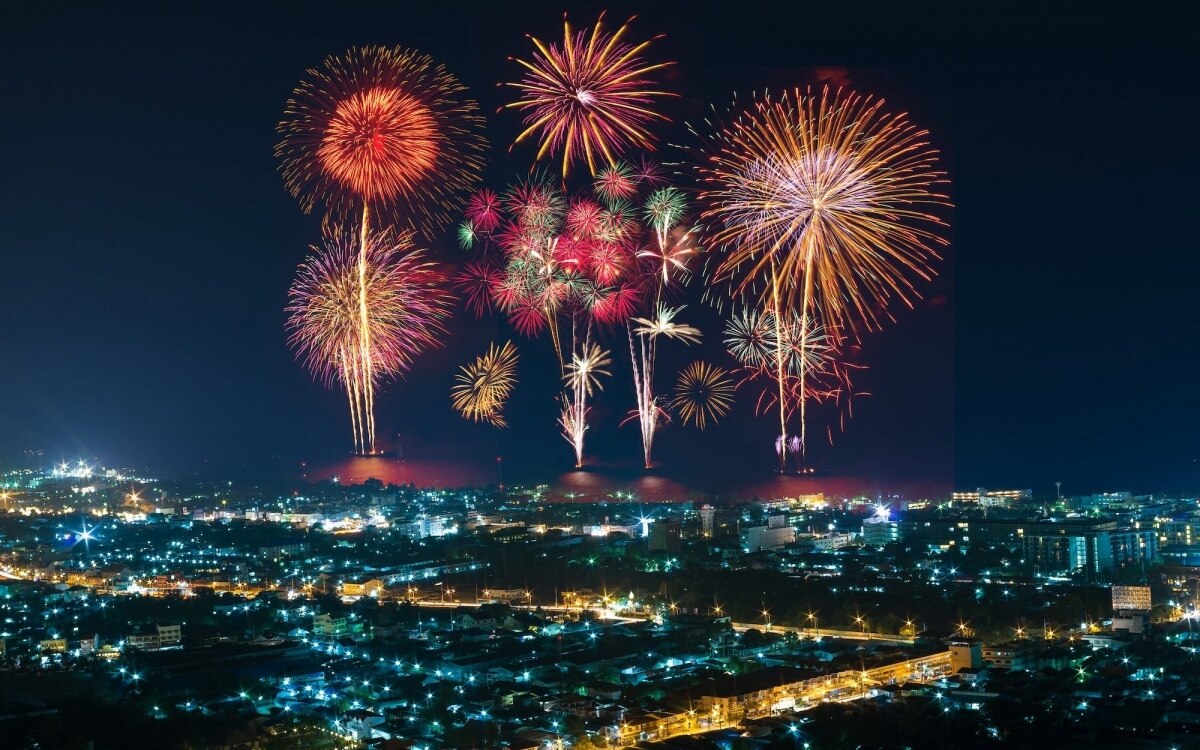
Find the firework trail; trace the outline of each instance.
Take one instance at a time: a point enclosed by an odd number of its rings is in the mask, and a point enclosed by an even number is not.
[[[629,147],[651,148],[654,142],[647,128],[652,121],[668,119],[653,108],[658,98],[674,95],[658,89],[650,75],[674,63],[647,63],[642,56],[651,43],[661,37],[638,43],[624,41],[632,18],[612,33],[603,28],[603,13],[592,28],[573,32],[564,13],[563,43],[548,45],[530,35],[536,49],[530,61],[514,58],[526,71],[522,81],[505,84],[520,91],[520,99],[504,106],[523,112],[525,128],[513,145],[533,136],[540,142],[536,160],[562,152],[562,175],[565,181],[572,163],[584,158],[592,175],[597,173],[597,160],[610,164]]]
[[[477,182],[485,143],[475,101],[460,98],[466,87],[427,56],[403,48],[361,47],[329,58],[295,89],[277,129],[282,139],[275,149],[288,191],[297,198],[306,212],[321,204],[328,219],[357,218],[359,233],[357,390],[365,401],[366,452],[375,452],[374,391],[376,365],[366,290],[367,258],[372,219],[395,222],[428,236],[445,223],[459,198]]]
[[[327,230],[324,245],[312,248],[312,253],[299,267],[289,294],[287,329],[291,348],[317,379],[328,387],[338,383],[346,390],[356,452],[370,451],[374,434],[370,395],[380,381],[403,375],[423,351],[441,345],[453,299],[444,290],[445,279],[420,249],[412,249],[411,233],[384,230],[369,236],[364,257],[359,238],[354,231]],[[362,348],[361,296],[366,296],[366,326],[371,348],[364,356]]]
[[[724,341],[727,351],[739,362],[737,386],[763,386],[756,402],[756,412],[763,415],[777,408],[789,421],[808,404],[835,403],[839,408],[843,428],[845,418],[852,410],[852,397],[866,394],[854,390],[851,373],[862,366],[850,364],[846,349],[846,339],[816,322],[806,327],[797,313],[785,313],[783,322],[777,323],[773,312],[761,312],[753,308],[736,309],[724,328]],[[788,455],[802,456],[801,436],[782,433],[775,440],[776,451],[782,463]]]
[[[693,243],[697,230],[682,224],[687,209],[685,196],[674,187],[664,187],[652,191],[647,197],[642,210],[642,217],[654,242],[638,251],[637,256],[645,265],[644,282],[653,295],[653,318],[634,318],[626,325],[636,400],[636,408],[630,418],[636,416],[640,427],[645,468],[651,468],[653,443],[660,422],[666,414],[654,389],[654,378],[658,340],[662,336],[688,343],[698,343],[700,335],[699,329],[675,322],[675,317],[683,308],[669,308],[662,303],[663,296],[676,281],[687,280],[689,272],[688,263],[697,251]],[[597,189],[612,192],[613,186],[603,173],[597,181]],[[632,175],[635,180],[645,180],[636,176],[639,172],[627,167],[622,169],[613,168],[614,172]]]
[[[728,285],[734,297],[746,297],[775,313],[775,322],[783,323],[785,307],[799,310],[801,347],[808,340],[807,329],[822,319],[841,330],[876,329],[889,302],[896,300],[911,306],[918,294],[913,280],[930,280],[945,224],[933,211],[949,204],[940,190],[948,180],[936,166],[938,152],[927,143],[927,132],[909,123],[905,115],[886,113],[882,100],[827,88],[817,94],[795,90],[774,98],[766,94],[700,139],[704,145],[695,169],[702,184],[703,218],[712,226],[711,241],[725,251],[711,272],[711,283]],[[785,336],[777,336],[775,363],[782,443],[787,443]],[[800,452],[804,453],[807,366],[800,369]]]
[[[508,427],[502,412],[508,398],[516,384],[517,348],[510,342],[506,342],[501,348],[491,343],[487,352],[469,365],[460,368],[460,373],[455,376],[455,384],[452,389],[452,400],[454,407],[464,418],[479,422],[486,422],[498,428]]]
[[[694,361],[679,374],[670,406],[678,412],[683,422],[693,424],[702,430],[710,423],[714,424],[732,409],[735,387],[726,370],[702,361]]]
[[[611,363],[609,353],[593,341],[587,339],[578,352],[574,353],[564,375],[566,391],[560,422],[564,438],[572,445],[576,459],[576,468],[582,467],[584,437],[587,429],[588,399],[595,391],[603,390],[599,377],[609,375],[607,368]]]
[[[657,345],[660,336],[689,343],[699,343],[701,336],[700,330],[692,326],[675,322],[675,317],[683,308],[670,308],[660,304],[653,319],[633,317],[629,323],[628,332],[637,406],[632,416],[637,416],[641,430],[644,462],[645,468],[650,468],[653,442],[657,428],[663,412],[653,388],[653,377],[656,363]]]

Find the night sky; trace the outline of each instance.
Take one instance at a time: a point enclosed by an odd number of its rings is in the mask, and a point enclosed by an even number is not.
[[[668,34],[650,53],[679,62],[665,82],[682,96],[663,106],[673,122],[658,129],[666,160],[681,158],[669,144],[690,142],[682,123],[754,90],[834,82],[879,95],[931,131],[953,181],[952,246],[917,310],[897,312],[898,324],[865,340],[855,415],[831,446],[818,434],[813,461],[831,473],[927,481],[947,487],[1006,486],[1084,490],[1200,491],[1196,438],[1196,243],[1193,235],[1196,101],[1184,24],[1140,4],[1121,17],[1033,11],[985,18],[931,7],[905,15],[859,3],[798,4],[785,14],[749,3],[571,4],[571,20],[582,26],[606,6],[613,23],[637,12],[634,35]],[[107,463],[189,468],[333,456],[350,445],[344,396],[317,386],[286,349],[282,310],[294,269],[320,230],[284,191],[272,152],[283,104],[306,68],[357,43],[400,44],[428,52],[468,85],[488,119],[488,184],[498,189],[529,169],[533,149],[507,150],[521,124],[514,113],[494,114],[510,94],[495,86],[520,74],[508,56],[528,54],[527,32],[552,41],[562,33],[558,11],[534,4],[376,3],[346,7],[288,2],[6,7],[0,23],[0,466],[20,465],[24,449],[43,449],[47,459],[98,456]],[[479,459],[503,452],[507,460],[557,471],[570,463],[569,448],[555,432],[554,372],[548,343],[522,341],[521,377],[506,433],[461,422],[448,406],[452,371],[510,332],[506,324],[458,310],[449,346],[422,359],[407,381],[386,387],[378,408],[380,423],[406,455]],[[675,425],[660,432],[655,454],[674,471],[769,472],[772,421],[753,418],[751,395],[742,393],[738,415],[705,434]],[[633,465],[640,455],[636,426],[616,427],[634,397],[623,353],[597,407],[588,450],[601,465]],[[667,390],[677,367],[698,356],[721,361],[717,320],[693,291],[692,318],[706,320],[707,346],[664,346],[658,389]],[[449,264],[464,259],[449,230],[430,245]]]

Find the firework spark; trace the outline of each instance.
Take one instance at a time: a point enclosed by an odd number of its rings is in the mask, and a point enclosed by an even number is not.
[[[591,174],[596,175],[598,160],[610,164],[629,147],[652,148],[653,140],[647,125],[666,118],[654,109],[656,99],[672,95],[660,90],[649,75],[673,63],[647,63],[641,56],[655,39],[635,44],[624,40],[632,18],[614,32],[604,30],[602,13],[592,29],[573,32],[564,14],[563,44],[546,44],[530,35],[536,49],[530,61],[513,58],[527,71],[520,82],[506,84],[521,91],[519,100],[504,106],[523,112],[525,128],[513,145],[533,136],[541,142],[536,159],[562,151],[562,173],[565,180],[572,163],[584,158]]]
[[[372,451],[374,443],[373,395],[379,382],[404,374],[423,351],[440,345],[446,333],[445,324],[453,299],[444,291],[444,277],[427,259],[423,251],[412,247],[410,233],[387,230],[370,235],[363,264],[359,249],[360,240],[356,232],[329,229],[323,246],[312,248],[313,252],[299,267],[289,295],[287,330],[291,347],[316,378],[328,387],[338,383],[347,391],[355,448],[360,454]],[[364,356],[361,346],[362,335],[360,298],[366,297],[366,326],[371,348]]]
[[[399,48],[369,46],[350,49],[341,56],[330,56],[295,89],[277,129],[282,137],[276,149],[287,188],[307,212],[320,204],[334,218],[344,218],[367,206],[372,213],[400,221],[426,237],[445,224],[462,196],[477,182],[486,143],[481,135],[482,120],[475,102],[461,97],[466,87],[424,54]]]
[[[464,418],[479,422],[486,422],[501,428],[508,426],[503,414],[503,409],[516,383],[517,348],[510,342],[506,342],[501,348],[491,343],[487,352],[474,360],[471,364],[460,368],[460,373],[456,375],[452,395],[453,407],[460,412]]]
[[[586,402],[593,392],[603,389],[599,378],[610,375],[606,368],[612,363],[609,353],[593,341],[589,340],[572,357],[564,375],[566,390],[560,422],[564,437],[574,448],[577,469],[583,466],[584,436],[588,428],[587,415],[590,409]]]
[[[738,387],[749,386],[761,389],[756,404],[756,413],[765,414],[777,409],[788,422],[808,404],[834,404],[838,407],[839,422],[844,430],[844,419],[852,413],[852,397],[866,394],[855,391],[851,375],[862,366],[849,363],[845,338],[817,323],[805,327],[798,313],[786,312],[782,323],[777,324],[773,313],[748,308],[736,311],[726,324],[724,342],[728,351],[741,365],[736,372]],[[783,466],[789,455],[802,457],[801,435],[790,435],[782,431],[775,439],[776,451]],[[832,443],[832,429],[828,433]]]
[[[809,328],[820,318],[840,329],[877,328],[890,301],[911,305],[918,296],[914,281],[931,279],[944,224],[934,211],[949,204],[940,189],[948,180],[937,168],[937,151],[929,146],[926,132],[909,123],[905,114],[887,114],[881,100],[826,88],[819,94],[797,90],[776,97],[764,96],[703,139],[705,155],[696,163],[705,209],[701,216],[713,227],[712,242],[725,251],[711,273],[712,283],[729,285],[735,297],[756,295],[758,304],[774,312],[776,323],[784,323],[783,307],[798,309],[802,347]],[[786,436],[784,351],[775,353],[782,435]],[[801,452],[805,436],[804,402],[806,368],[800,370]]]
[[[694,361],[681,372],[677,380],[671,405],[679,414],[683,422],[693,424],[702,430],[710,423],[714,424],[732,409],[735,389],[734,383],[725,369],[701,361]]]

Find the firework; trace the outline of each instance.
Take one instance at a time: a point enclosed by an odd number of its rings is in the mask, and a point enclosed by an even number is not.
[[[521,91],[519,100],[504,106],[523,112],[525,128],[514,144],[533,136],[540,142],[537,159],[562,153],[562,174],[565,179],[573,162],[585,159],[591,174],[596,175],[598,160],[610,164],[629,147],[652,148],[653,140],[647,126],[653,121],[667,119],[653,108],[657,99],[672,95],[660,90],[649,75],[673,63],[648,63],[641,57],[654,39],[638,43],[624,41],[631,19],[613,33],[603,29],[603,13],[592,29],[573,32],[564,14],[563,44],[547,44],[530,36],[536,49],[530,61],[515,59],[526,71],[522,81],[506,84]]]
[[[427,236],[446,223],[459,200],[477,181],[485,145],[476,102],[462,97],[466,87],[423,53],[397,48],[368,46],[353,48],[340,56],[330,56],[296,88],[277,129],[282,137],[276,149],[287,188],[307,212],[320,204],[336,219],[364,210],[400,221]]]
[[[617,201],[630,199],[638,193],[638,175],[629,165],[622,161],[617,161],[609,164],[602,169],[597,176],[594,184],[596,192],[606,203],[611,204]]]
[[[651,466],[651,455],[653,443],[658,424],[664,413],[654,392],[653,384],[658,338],[662,336],[688,343],[698,343],[702,334],[698,328],[674,322],[675,317],[683,308],[670,308],[660,304],[653,319],[631,317],[628,334],[637,406],[633,414],[637,417],[641,428],[644,464],[647,469]]]
[[[671,186],[654,191],[648,198],[644,208],[645,219],[652,228],[660,247],[667,244],[667,233],[679,224],[686,210],[686,200],[682,192]]]
[[[688,274],[688,262],[695,253],[696,229],[682,222],[687,207],[680,192],[658,186],[662,179],[648,162],[635,169],[621,161],[607,166],[586,195],[567,195],[557,183],[536,175],[508,189],[501,198],[479,194],[470,201],[467,214],[471,245],[485,256],[466,265],[456,282],[477,314],[489,305],[505,315],[521,335],[537,336],[548,332],[561,370],[567,373],[573,353],[592,339],[594,327],[624,325],[634,360],[632,365],[645,460],[649,466],[654,430],[666,413],[653,391],[654,363],[659,338],[668,338],[690,344],[698,339],[700,331],[675,320],[682,308],[671,308],[662,303],[665,289]],[[563,425],[580,458],[586,412],[568,387],[563,395]],[[491,230],[481,230],[480,216],[492,212]]]
[[[487,352],[469,365],[461,367],[452,390],[452,400],[454,407],[465,418],[489,423],[497,427],[507,427],[502,411],[516,383],[516,369],[518,354],[515,346],[509,341],[501,347],[491,344]]]
[[[688,262],[696,251],[692,243],[695,229],[681,224],[687,208],[683,193],[674,188],[664,187],[649,193],[641,212],[642,217],[655,240],[653,244],[638,251],[637,259],[651,262],[644,281],[654,294],[653,318],[632,318],[627,327],[636,400],[635,412],[641,430],[644,464],[648,469],[652,462],[652,447],[659,423],[667,415],[654,391],[654,378],[658,340],[662,336],[688,343],[697,343],[700,337],[699,329],[674,322],[676,316],[682,309],[667,308],[661,300],[676,277],[687,279]],[[637,172],[648,185],[659,181],[650,166],[644,163]]]
[[[852,410],[852,397],[863,394],[854,390],[851,376],[853,371],[862,367],[848,362],[845,338],[816,322],[806,327],[798,314],[788,311],[778,323],[773,312],[761,312],[752,308],[736,310],[725,326],[724,342],[728,351],[742,365],[737,369],[738,385],[761,388],[755,410],[762,415],[777,409],[784,425],[809,404],[837,404],[841,425]],[[800,435],[790,435],[782,430],[774,443],[783,468],[789,454],[802,457],[803,447]]]
[[[589,410],[587,399],[595,392],[602,388],[600,377],[609,375],[607,368],[611,363],[609,353],[593,341],[587,339],[578,352],[574,353],[564,375],[566,390],[560,422],[564,438],[572,445],[576,459],[576,468],[581,468],[585,433],[588,428],[587,417]]]
[[[808,339],[807,330],[820,318],[840,329],[878,328],[882,313],[893,299],[911,305],[918,295],[913,280],[929,280],[944,224],[934,211],[948,203],[939,190],[947,178],[936,166],[938,152],[928,145],[926,132],[909,123],[905,115],[886,114],[881,100],[826,88],[820,93],[794,91],[775,98],[763,96],[704,139],[706,153],[696,164],[705,206],[702,216],[713,229],[711,240],[725,251],[712,270],[711,282],[728,285],[735,296],[756,296],[758,304],[775,312],[775,322],[783,324],[785,306],[799,311],[801,346]],[[786,438],[784,336],[777,336],[776,368],[782,433]],[[806,368],[800,368],[801,452],[805,436],[804,401]]]
[[[451,207],[477,180],[484,143],[476,103],[459,97],[466,89],[451,75],[424,55],[400,48],[364,47],[351,49],[341,57],[331,56],[295,89],[277,129],[282,138],[276,149],[287,189],[297,198],[306,212],[321,203],[328,217],[339,220],[356,214],[359,235],[356,376],[360,381],[355,389],[365,400],[361,410],[368,421],[361,434],[369,436],[369,452],[374,452],[373,390],[377,366],[386,372],[386,363],[376,363],[368,284],[372,215],[400,221],[412,231],[429,235],[448,219]],[[470,241],[473,229],[460,239]]]
[[[777,322],[774,312],[763,313],[751,307],[736,312],[726,324],[724,342],[728,350],[744,368],[769,370],[775,368],[781,351],[785,374],[797,375],[802,371],[821,373],[828,369],[839,357],[841,339],[816,322],[805,326],[799,315],[785,313],[782,322]]]
[[[638,318],[632,318],[632,322],[638,325],[633,329],[634,333],[653,339],[659,336],[664,336],[692,343],[698,343],[702,333],[695,327],[674,322],[675,317],[683,308],[670,308],[660,305],[654,319]]]
[[[685,423],[692,423],[702,431],[709,422],[714,424],[732,409],[735,387],[726,370],[702,361],[694,361],[681,372],[677,380],[671,406]]]
[[[287,330],[291,347],[317,379],[327,386],[341,384],[348,396],[355,450],[364,453],[374,449],[374,390],[381,381],[404,374],[423,351],[441,344],[452,300],[444,291],[444,276],[427,260],[423,251],[412,247],[410,233],[387,230],[370,235],[364,256],[360,255],[357,233],[329,229],[323,246],[312,248],[313,252],[299,267],[289,294]],[[361,300],[366,299],[366,329],[371,348],[365,355],[362,349]]]

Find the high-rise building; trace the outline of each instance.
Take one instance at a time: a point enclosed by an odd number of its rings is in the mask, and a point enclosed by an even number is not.
[[[1113,586],[1111,591],[1113,612],[1112,623],[1113,630],[1122,630],[1136,634],[1144,632],[1152,604],[1150,586]]]
[[[675,519],[663,519],[650,526],[648,538],[648,551],[662,551],[670,553],[678,552],[681,548],[682,532],[681,523]]]
[[[900,539],[900,531],[899,524],[884,517],[877,517],[864,520],[861,532],[863,543],[870,546],[881,547]]]
[[[1044,575],[1067,575],[1081,572],[1090,578],[1104,580],[1123,567],[1151,561],[1158,556],[1158,536],[1152,529],[1119,528],[1115,519],[1069,519],[1064,521],[987,519],[961,517],[903,521],[898,525],[899,536],[945,550],[967,548],[978,544],[1004,546],[1021,553],[1025,563]]]
[[[713,537],[714,522],[716,511],[711,505],[707,505],[702,506],[699,512],[701,518],[703,535],[706,537]]]
[[[957,672],[963,669],[980,669],[983,665],[983,659],[982,644],[978,641],[957,641],[951,643],[949,648],[950,656],[951,672]]]

